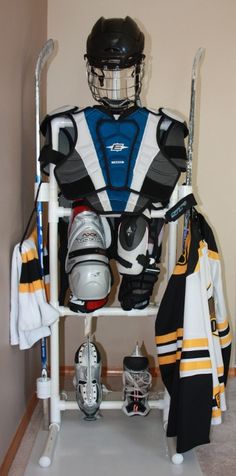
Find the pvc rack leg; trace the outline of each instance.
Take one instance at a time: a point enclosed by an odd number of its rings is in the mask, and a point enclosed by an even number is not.
[[[42,467],[48,467],[51,465],[54,451],[57,439],[57,436],[60,429],[60,426],[56,423],[52,423],[49,428],[49,431],[47,440],[45,445],[44,450],[39,460],[39,465]]]
[[[163,411],[163,427],[165,432],[167,431],[168,421],[169,410],[170,402],[170,398],[167,389],[165,389],[164,396],[163,398],[157,401],[157,408]],[[169,456],[173,464],[179,465],[183,462],[184,458],[182,454],[176,452],[176,438],[168,437],[166,437],[166,440],[168,451]]]
[[[44,399],[42,400],[43,410],[43,427],[45,431],[48,428],[49,424],[49,399]]]
[[[182,454],[180,453],[176,453],[176,439],[171,437],[167,437],[166,439],[168,448],[168,453],[171,460],[173,464],[178,465],[182,463],[183,463],[184,458]]]

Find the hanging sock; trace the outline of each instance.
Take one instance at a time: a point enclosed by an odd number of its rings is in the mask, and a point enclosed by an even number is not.
[[[58,311],[51,306],[47,301],[45,284],[41,275],[41,271],[36,244],[36,235],[34,231],[28,239],[15,246],[12,257],[11,290],[10,334],[11,345],[19,345],[20,349],[28,349],[36,342],[42,338],[50,335],[50,327],[59,317]]]

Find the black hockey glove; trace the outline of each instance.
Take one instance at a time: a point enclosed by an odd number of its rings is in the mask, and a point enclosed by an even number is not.
[[[143,309],[147,307],[153,292],[153,289],[158,277],[160,271],[158,267],[154,269],[147,269],[138,275],[123,275],[121,283],[118,298],[120,302],[122,309],[127,311],[133,309]]]

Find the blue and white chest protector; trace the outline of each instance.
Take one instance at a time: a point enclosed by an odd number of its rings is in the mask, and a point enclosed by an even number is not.
[[[152,208],[158,203],[167,204],[171,194],[181,172],[185,170],[185,157],[184,138],[188,129],[180,119],[175,117],[167,111],[161,109],[157,112],[152,112],[145,108],[134,107],[117,117],[98,106],[86,108],[80,111],[75,108],[65,112],[57,113],[47,117],[42,125],[42,131],[47,137],[45,146],[42,150],[40,159],[44,172],[48,163],[55,163],[55,176],[62,194],[69,200],[84,198],[97,213],[139,213],[148,207]],[[58,154],[53,150],[51,142],[51,129],[53,125],[53,118],[60,116],[65,116],[71,120],[71,127],[64,131],[64,137],[68,146],[62,146]]]

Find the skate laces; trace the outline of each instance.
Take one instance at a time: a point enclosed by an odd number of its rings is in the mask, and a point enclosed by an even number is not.
[[[148,371],[138,372],[132,372],[125,370],[124,369],[123,376],[123,380],[124,390],[126,397],[131,397],[137,399],[143,399],[149,396],[149,389],[152,381],[152,377],[150,373]]]

